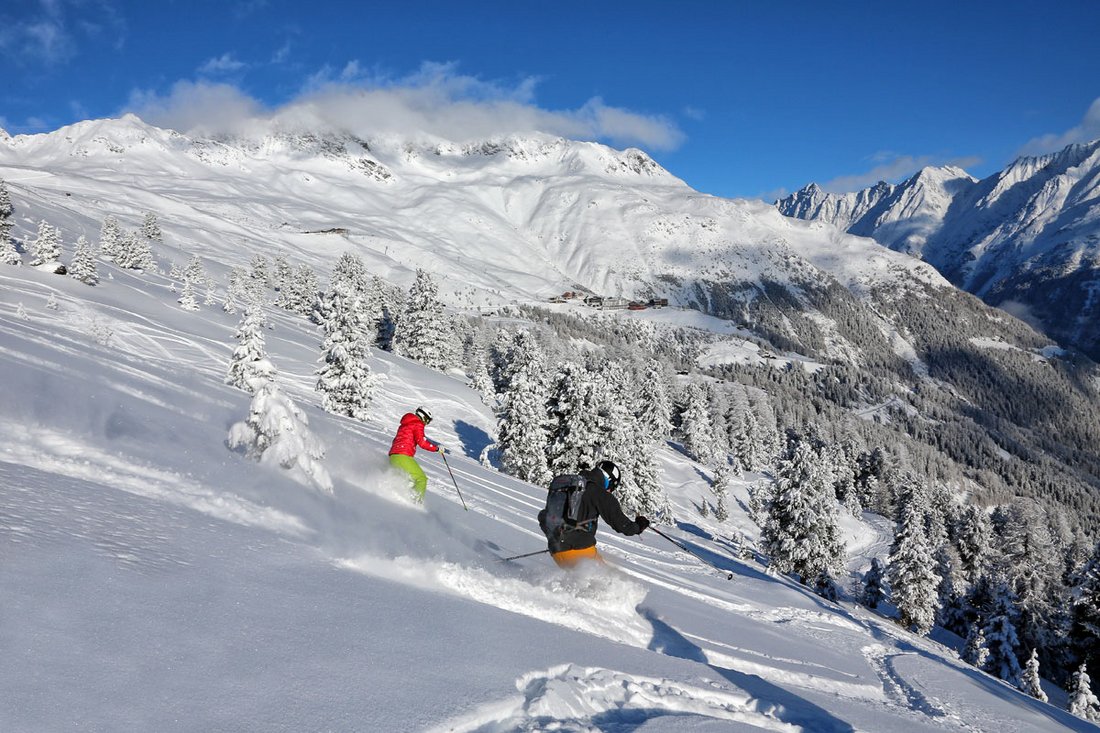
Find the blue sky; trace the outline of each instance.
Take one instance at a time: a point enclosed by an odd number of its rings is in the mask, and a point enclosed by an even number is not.
[[[1045,153],[1071,142],[1100,138],[1100,0],[903,2],[751,2],[696,0],[448,2],[293,2],[286,0],[3,0],[0,10],[0,125],[13,134],[49,131],[78,120],[136,112],[150,122],[179,129],[233,129],[245,120],[280,115],[338,124],[344,121],[458,137],[537,129],[621,147],[639,146],[696,189],[717,195],[775,197],[815,180],[832,190],[854,190],[882,179],[897,181],[926,164],[958,164],[977,176],[988,175],[1021,154]]]

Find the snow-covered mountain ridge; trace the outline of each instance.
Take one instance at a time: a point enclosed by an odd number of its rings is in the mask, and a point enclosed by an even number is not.
[[[736,320],[763,309],[776,324],[788,317],[785,299],[819,315],[800,326],[816,341],[838,345],[822,355],[850,357],[865,347],[831,326],[823,294],[835,283],[856,299],[879,284],[896,290],[948,284],[930,267],[823,227],[792,222],[761,203],[699,195],[638,150],[615,151],[605,146],[534,135],[468,143],[294,133],[265,134],[254,138],[193,138],[128,117],[82,122],[45,135],[19,136],[0,142],[0,175],[41,210],[30,217],[25,207],[15,235],[27,237],[41,217],[93,238],[105,213],[135,218],[143,211],[175,211],[162,217],[166,231],[200,257],[221,253],[224,235],[231,238],[242,262],[255,253],[287,252],[324,272],[341,249],[354,248],[384,277],[407,283],[413,267],[423,266],[466,288],[460,299],[469,305],[542,300],[570,289],[633,299],[661,297]],[[791,295],[777,302],[764,291],[777,286]],[[791,331],[784,336],[798,344],[807,340]]]
[[[854,193],[829,195],[813,184],[775,203],[781,212],[791,217],[828,222],[851,233],[872,237],[889,248],[915,255],[936,266],[951,282],[995,305],[1006,304],[1014,313],[1032,316],[1050,335],[1095,357],[1100,353],[1100,301],[1094,295],[1100,284],[1100,141],[1072,145],[1051,155],[1020,158],[1003,170],[980,181],[956,167],[926,168],[897,186],[885,183]]]

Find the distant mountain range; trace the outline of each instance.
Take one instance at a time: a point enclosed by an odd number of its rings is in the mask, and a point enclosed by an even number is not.
[[[955,285],[1032,322],[1061,343],[1100,359],[1100,140],[1068,147],[1053,155],[1020,158],[1003,170],[980,181],[957,167],[927,167],[897,186],[882,182],[862,191],[831,195],[813,183],[775,204],[779,211],[790,217],[827,222],[856,235],[870,237],[893,250],[904,252],[930,263]]]

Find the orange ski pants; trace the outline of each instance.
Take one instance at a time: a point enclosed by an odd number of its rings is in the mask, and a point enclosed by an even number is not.
[[[590,560],[602,563],[604,562],[603,558],[598,552],[595,546],[586,548],[571,550],[567,550],[556,553],[550,553],[553,559],[561,568],[572,568],[582,561]]]

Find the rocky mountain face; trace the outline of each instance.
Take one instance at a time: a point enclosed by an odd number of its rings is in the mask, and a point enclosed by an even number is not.
[[[813,183],[775,204],[787,216],[833,224],[853,234],[870,237],[894,250],[911,254],[933,265],[955,285],[1032,322],[1055,339],[1100,359],[1100,141],[1068,146],[1057,154],[1019,159],[998,173],[979,181],[956,167],[926,168],[899,185],[883,183],[856,193],[828,194]]]

